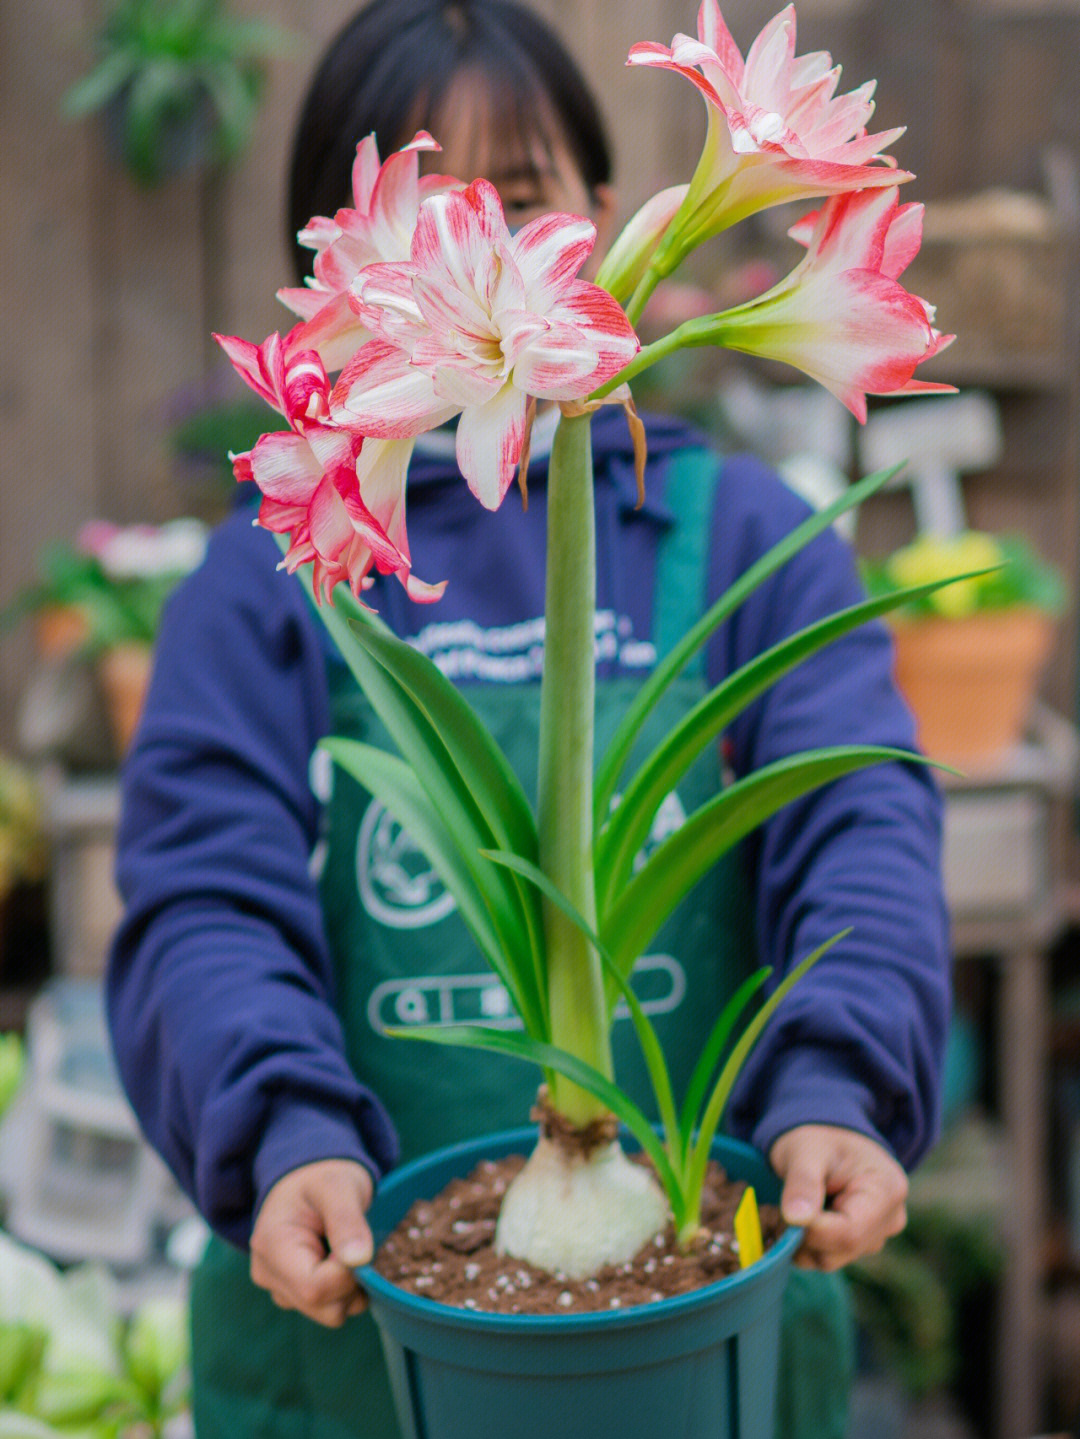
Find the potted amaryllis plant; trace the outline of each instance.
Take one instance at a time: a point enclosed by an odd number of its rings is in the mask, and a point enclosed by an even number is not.
[[[655,361],[685,347],[719,345],[791,363],[821,382],[864,419],[867,395],[945,388],[913,378],[916,366],[946,345],[927,302],[903,290],[898,278],[919,247],[921,206],[899,204],[898,184],[910,178],[879,154],[900,132],[867,136],[871,86],[839,98],[829,56],[796,57],[793,9],[770,21],[744,62],[713,0],[703,0],[696,39],[633,46],[629,62],[675,69],[700,90],[709,111],[705,149],[691,181],[658,194],[629,222],[590,283],[576,277],[593,248],[595,227],[577,216],[547,214],[511,234],[493,185],[419,174],[419,155],[439,147],[426,132],[381,164],[371,137],[358,146],[352,207],[312,222],[300,236],[316,253],[309,288],[280,292],[301,323],[261,344],[218,337],[242,377],[288,424],[234,459],[236,475],[262,490],[259,522],[280,537],[284,569],[305,573],[326,624],[401,756],[347,739],[325,741],[331,756],[389,809],[429,858],[510,998],[522,1027],[411,1027],[411,1037],[498,1051],[536,1063],[546,1076],[543,1135],[503,1202],[495,1243],[505,1254],[572,1277],[629,1259],[673,1218],[680,1244],[693,1244],[708,1154],[737,1070],[771,1013],[822,951],[804,956],[735,1039],[734,1026],[766,975],[748,981],[718,1018],[685,1096],[675,1096],[653,1028],[629,982],[635,963],[668,914],[724,853],[785,804],[846,772],[912,754],[881,747],[840,747],[795,755],[743,779],[709,801],[640,864],[640,849],[671,786],[744,708],[804,657],[899,603],[895,595],[866,601],[789,639],[726,679],[628,775],[628,760],[657,701],[726,616],[803,545],[889,477],[874,475],[788,537],[727,592],[644,681],[604,755],[594,756],[595,550],[589,418],[602,403],[623,404],[639,447],[645,444],[628,383]],[[461,693],[362,604],[374,572],[396,575],[415,601],[437,601],[443,589],[413,574],[405,527],[405,473],[415,436],[455,419],[459,470],[482,505],[496,509],[516,476],[525,491],[531,426],[538,404],[561,409],[549,465],[546,610],[536,806]],[[689,321],[643,349],[633,329],[655,287],[703,242],[767,206],[815,197],[825,202],[790,231],[807,253],[787,278],[750,303]],[[412,1366],[425,1302],[414,1300],[394,1317],[383,1287],[369,1275],[379,1317],[395,1335],[391,1363],[403,1407],[424,1407],[423,1433],[456,1434],[495,1402],[513,1433],[535,1432],[518,1395],[479,1399],[461,1380],[419,1380]],[[721,1377],[687,1386],[706,1405],[684,1432],[719,1432],[715,1405],[727,1406],[732,1434],[768,1432],[768,1355],[758,1354],[755,1397]],[[617,1086],[609,1035],[618,1002],[628,1005],[654,1085],[660,1132]],[[546,1434],[557,1421],[564,1433],[639,1432],[644,1410],[638,1390],[625,1415],[595,1417],[578,1384],[535,1420]],[[782,1281],[751,1302],[748,1323],[774,1323]],[[628,1161],[614,1130],[622,1120],[652,1160],[652,1170]],[[476,1321],[481,1346],[501,1343],[487,1315],[456,1315],[451,1330]],[[585,1341],[579,1315],[568,1317],[579,1379]],[[450,1174],[461,1157],[439,1156],[429,1177]],[[559,1363],[547,1352],[531,1366],[532,1379]],[[459,1406],[457,1419],[432,1418],[431,1407]]]

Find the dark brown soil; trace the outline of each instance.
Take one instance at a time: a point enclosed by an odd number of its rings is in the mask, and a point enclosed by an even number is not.
[[[574,1281],[495,1254],[493,1242],[497,1213],[507,1185],[524,1163],[524,1155],[481,1163],[468,1177],[455,1180],[433,1200],[416,1202],[375,1254],[374,1267],[383,1277],[412,1293],[452,1305],[498,1313],[543,1314],[599,1311],[644,1304],[697,1289],[739,1269],[739,1262],[732,1221],[746,1183],[728,1180],[719,1164],[711,1161],[703,1195],[702,1232],[689,1254],[678,1251],[671,1226],[626,1265],[606,1267],[592,1279]],[[761,1218],[766,1248],[778,1238],[784,1227],[776,1206],[761,1205]]]

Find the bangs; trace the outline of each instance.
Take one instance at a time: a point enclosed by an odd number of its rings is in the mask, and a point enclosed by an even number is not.
[[[557,140],[562,140],[573,153],[570,136],[565,136],[539,76],[528,67],[504,64],[496,74],[474,67],[455,76],[439,97],[428,96],[415,110],[416,127],[429,130],[436,140],[447,146],[446,154],[426,152],[421,158],[422,171],[447,170],[455,174],[458,154],[469,159],[467,180],[479,174],[500,183],[510,178],[537,181],[553,162]]]

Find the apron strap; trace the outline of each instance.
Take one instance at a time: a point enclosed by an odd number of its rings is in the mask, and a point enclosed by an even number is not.
[[[723,468],[723,460],[714,450],[695,446],[675,453],[668,462],[663,499],[675,518],[659,542],[654,583],[654,606],[652,636],[658,659],[663,658],[705,611],[711,517],[716,490]],[[686,675],[701,674],[705,652],[700,648],[687,664]]]

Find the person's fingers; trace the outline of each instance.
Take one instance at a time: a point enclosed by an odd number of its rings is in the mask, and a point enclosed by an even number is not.
[[[364,1169],[353,1170],[336,1172],[328,1177],[317,1196],[317,1205],[322,1217],[327,1245],[333,1257],[349,1270],[369,1263],[373,1253],[373,1239],[364,1213],[371,1197],[371,1180]]]
[[[284,1177],[269,1193],[256,1220],[250,1247],[250,1270],[253,1283],[267,1290],[278,1307],[297,1310],[320,1324],[336,1327],[366,1307],[366,1299],[356,1282],[354,1267],[370,1260],[373,1246],[364,1211],[371,1198],[371,1177],[361,1165],[344,1161],[327,1161],[307,1166]]]
[[[793,1226],[806,1226],[825,1207],[827,1154],[811,1149],[795,1151],[786,1168],[781,1199],[781,1212],[785,1222]]]
[[[906,1206],[907,1184],[902,1172],[883,1169],[859,1173],[842,1189],[833,1196],[829,1207],[814,1218],[807,1228],[797,1261],[801,1266],[831,1270],[840,1268],[862,1256],[878,1252],[889,1238],[900,1232],[906,1224]]]

